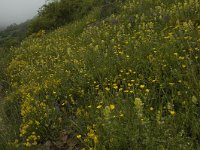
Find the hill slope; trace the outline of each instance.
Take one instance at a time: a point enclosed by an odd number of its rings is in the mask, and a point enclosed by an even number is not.
[[[13,57],[8,69],[11,83],[11,93],[7,96],[5,108],[8,116],[18,125],[19,143],[30,146],[44,143],[48,141],[52,147],[63,148],[61,147],[95,149],[174,149],[194,149],[199,148],[200,128],[200,110],[199,106],[200,90],[200,50],[200,30],[199,21],[200,9],[198,0],[185,1],[179,0],[175,1],[155,0],[127,0],[121,7],[119,15],[113,15],[102,21],[95,21],[99,14],[97,10],[81,20],[60,28],[46,35],[43,30],[22,42],[21,47],[12,49]],[[11,117],[16,113],[21,114],[21,118]],[[13,111],[14,106],[19,108]]]

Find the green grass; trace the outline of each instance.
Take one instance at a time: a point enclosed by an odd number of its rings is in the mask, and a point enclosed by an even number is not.
[[[100,11],[93,11],[90,15],[58,29],[51,33],[46,34],[42,31],[28,38],[22,42],[21,47],[11,49],[12,59],[7,69],[10,82],[10,93],[7,95],[5,109],[8,117],[17,124],[18,128],[14,128],[19,144],[29,147],[42,144],[51,141],[59,148],[63,147],[68,148],[74,144],[79,149],[142,149],[198,149],[200,134],[200,110],[199,106],[200,92],[200,49],[200,27],[198,23],[199,19],[200,9],[198,0],[184,1],[148,0],[140,1],[127,0],[121,7],[119,13],[114,14],[102,21],[98,21]],[[13,107],[17,108],[15,112],[11,111]],[[69,140],[63,140],[67,135]],[[20,117],[11,117],[15,115]]]

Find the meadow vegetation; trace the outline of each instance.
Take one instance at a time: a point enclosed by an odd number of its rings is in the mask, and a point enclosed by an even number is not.
[[[70,23],[58,28],[54,32],[47,33],[41,30],[25,39],[18,48],[11,48],[11,60],[7,69],[8,80],[10,84],[5,101],[4,109],[14,135],[7,145],[14,147],[23,146],[33,148],[39,145],[45,145],[51,149],[68,148],[75,149],[90,150],[147,149],[170,149],[191,150],[200,148],[200,21],[200,0],[126,0],[114,2],[118,11],[101,20],[102,12],[102,7],[91,8],[90,12],[82,18],[77,19]]]

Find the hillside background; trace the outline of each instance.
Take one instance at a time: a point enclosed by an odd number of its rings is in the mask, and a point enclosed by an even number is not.
[[[200,0],[111,0],[62,0],[58,1],[54,0],[40,8],[36,17],[21,24],[13,24],[0,32],[0,89],[1,93],[0,122],[0,149],[45,149],[49,150],[66,149],[98,150],[145,149],[169,149],[192,150],[200,148],[200,40]]]

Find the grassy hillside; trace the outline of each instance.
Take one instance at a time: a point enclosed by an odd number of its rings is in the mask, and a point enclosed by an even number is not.
[[[81,20],[76,21],[47,34],[42,30],[23,41],[20,47],[11,49],[12,59],[7,70],[9,77],[11,90],[6,99],[5,109],[7,116],[13,125],[14,135],[10,145],[31,147],[42,144],[51,149],[67,148],[76,149],[136,149],[196,149],[200,148],[200,75],[200,11],[200,0],[142,0],[127,0],[123,3],[119,3],[120,8],[118,13],[99,21],[100,9],[93,11]]]

